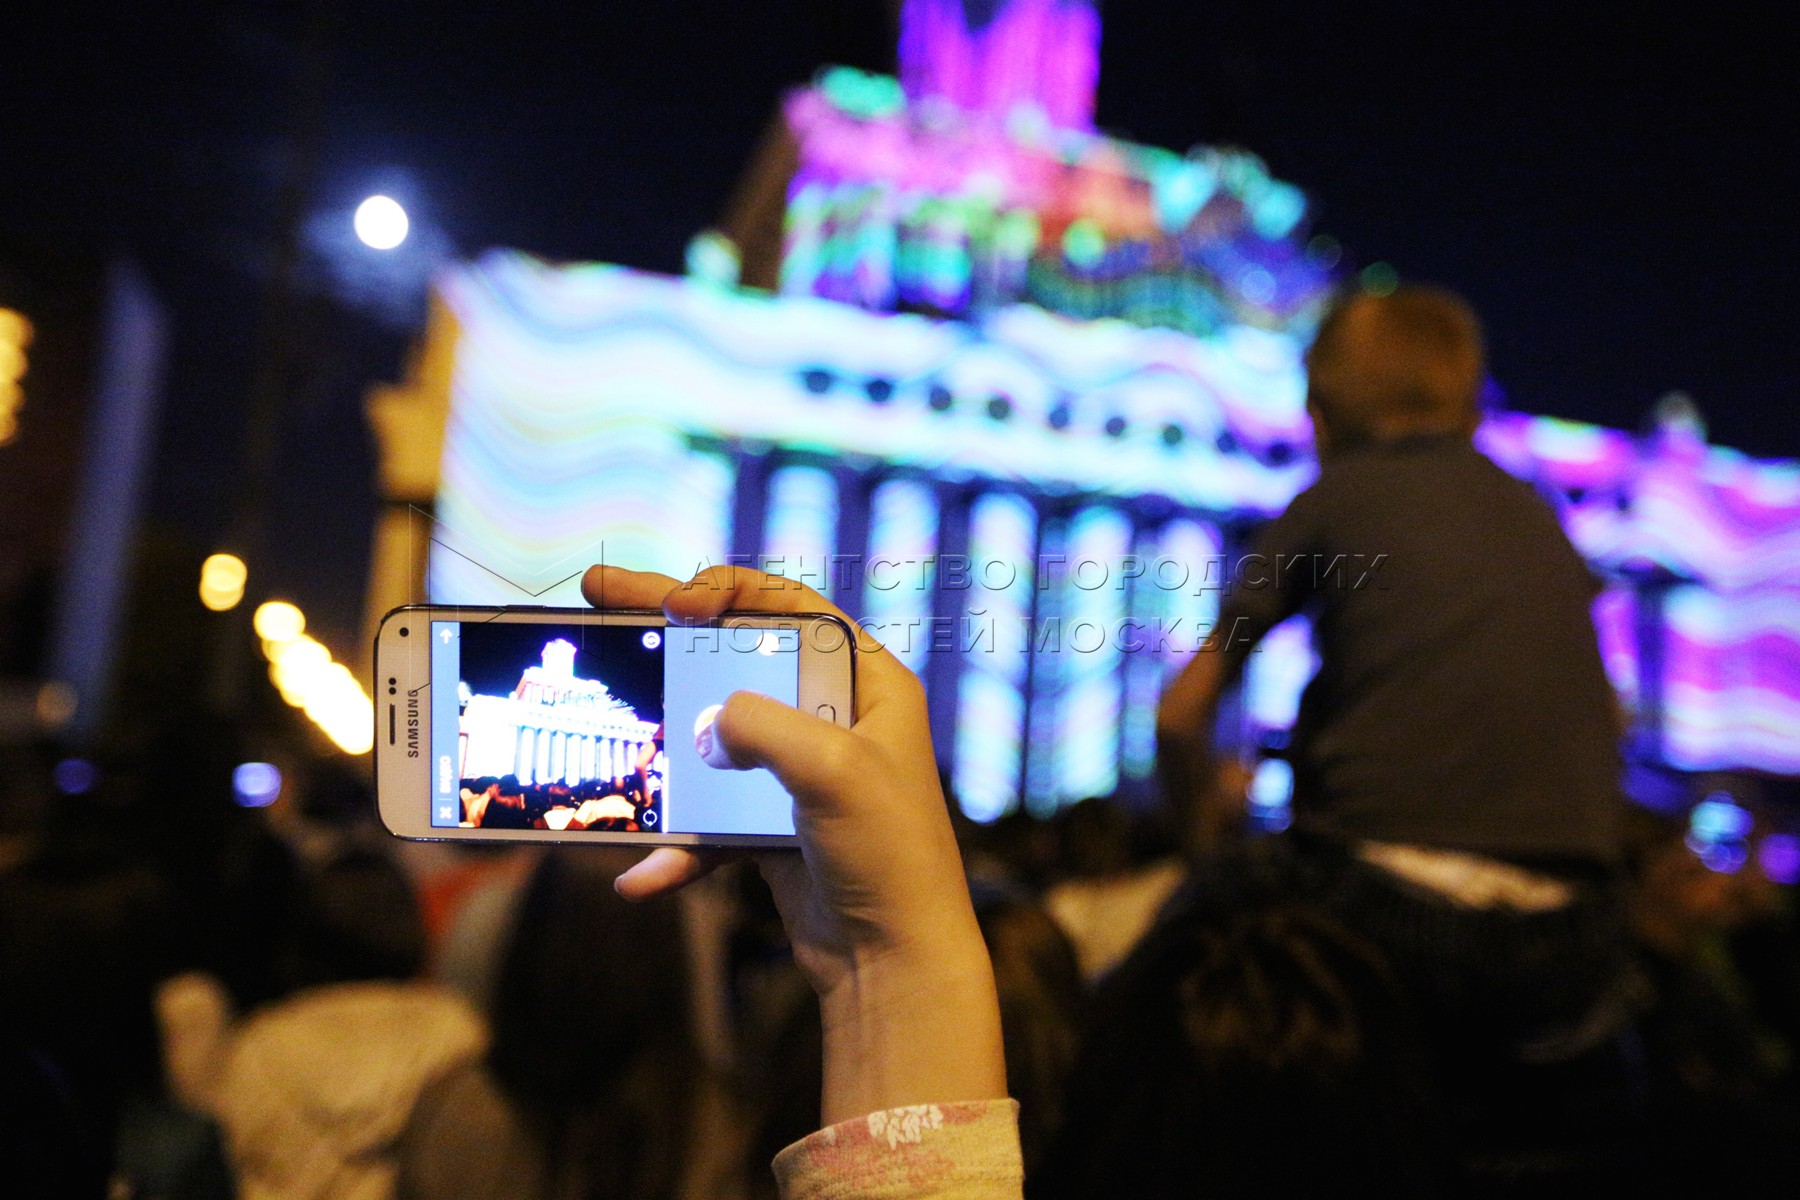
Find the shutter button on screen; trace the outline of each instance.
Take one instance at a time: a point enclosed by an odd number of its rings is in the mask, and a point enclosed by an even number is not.
[[[816,710],[817,715],[823,719],[835,723],[836,717],[835,707],[830,704],[820,704]]]

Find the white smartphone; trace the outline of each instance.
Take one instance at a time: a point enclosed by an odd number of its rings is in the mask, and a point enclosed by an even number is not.
[[[845,621],[833,615],[729,613],[707,626],[671,625],[659,611],[409,606],[389,612],[380,626],[375,647],[377,797],[382,822],[396,836],[415,839],[547,841],[766,847],[794,843],[791,799],[769,771],[716,769],[701,758],[695,739],[734,690],[758,691],[840,725],[849,726],[854,712],[854,642]]]

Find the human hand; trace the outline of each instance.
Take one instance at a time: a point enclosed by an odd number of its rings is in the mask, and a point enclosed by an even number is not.
[[[735,768],[769,768],[792,796],[799,851],[761,853],[755,859],[772,888],[800,968],[820,998],[826,1033],[825,1119],[829,1121],[904,1104],[1001,1097],[1005,1092],[992,970],[976,923],[936,770],[920,681],[870,637],[858,631],[855,722],[848,730],[754,692],[732,693],[712,725],[712,736]],[[711,568],[682,585],[665,576],[595,566],[583,579],[583,595],[598,608],[661,608],[672,621],[691,625],[728,611],[843,614],[810,587],[741,567]],[[616,887],[625,898],[638,901],[677,890],[727,857],[725,853],[660,847],[618,879]]]

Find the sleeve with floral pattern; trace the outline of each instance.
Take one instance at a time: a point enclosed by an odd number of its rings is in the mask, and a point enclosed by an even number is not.
[[[782,1200],[1020,1200],[1023,1177],[1015,1100],[917,1105],[886,1110],[831,1125],[784,1149],[772,1162]]]

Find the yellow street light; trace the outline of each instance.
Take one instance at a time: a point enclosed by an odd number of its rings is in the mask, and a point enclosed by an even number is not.
[[[263,603],[254,611],[253,624],[255,631],[265,642],[282,643],[291,641],[301,636],[305,628],[305,618],[298,607],[286,601],[274,600]]]
[[[199,586],[199,596],[204,606],[213,611],[227,611],[234,608],[242,599],[247,578],[247,568],[243,561],[235,555],[218,553],[210,556],[203,562]]]

